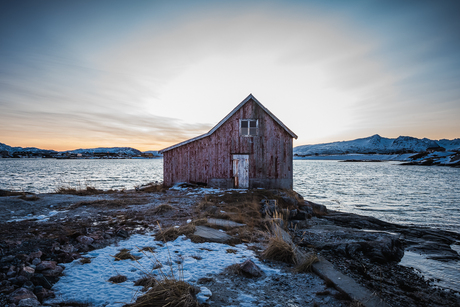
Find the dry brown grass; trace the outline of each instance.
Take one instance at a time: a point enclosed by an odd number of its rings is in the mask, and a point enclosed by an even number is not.
[[[200,305],[196,298],[196,294],[198,291],[196,288],[181,280],[171,279],[166,278],[159,281],[149,290],[143,295],[137,298],[136,303],[125,305],[131,307],[175,307],[173,306],[182,307],[197,307]]]
[[[163,183],[160,183],[152,182],[145,185],[138,187],[136,187],[136,191],[138,192],[149,193],[154,193],[163,192],[167,190],[167,188],[165,188]]]
[[[190,224],[183,225],[179,227],[171,227],[164,229],[160,229],[160,231],[155,235],[155,239],[159,241],[167,242],[172,241],[176,239],[180,236],[182,235],[191,236],[195,231],[195,225],[192,223],[188,223]]]
[[[115,256],[111,256],[115,258],[115,261],[126,260],[137,260],[141,258],[142,257],[131,255],[130,250],[126,249],[121,249]]]
[[[283,262],[295,264],[297,262],[295,253],[294,249],[292,245],[286,242],[279,236],[271,236],[267,247],[262,253],[262,257],[269,260],[281,261]]]
[[[79,187],[63,186],[61,186],[57,188],[56,187],[55,194],[67,194],[84,196],[87,195],[96,195],[106,193],[105,191],[97,189],[96,188],[91,186]]]
[[[197,205],[196,210],[197,214],[202,218],[209,217],[220,219],[225,219],[244,224],[250,227],[260,227],[262,218],[260,210],[261,208],[260,202],[257,197],[248,192],[249,193],[240,193],[232,191],[220,196],[213,195],[207,196]]]
[[[154,277],[147,275],[135,281],[134,286],[141,286],[143,287],[142,292],[146,292],[147,290],[155,285],[156,281],[156,280]]]
[[[116,284],[125,282],[127,280],[127,276],[121,275],[120,274],[115,276],[110,277],[108,281],[112,283],[116,283]]]
[[[26,201],[35,201],[40,199],[37,195],[33,194],[26,193],[22,193],[22,194],[19,198]]]
[[[153,209],[152,212],[155,214],[161,214],[174,210],[174,209],[171,205],[167,204],[161,204]]]
[[[311,272],[312,270],[312,265],[317,262],[319,261],[319,260],[316,254],[312,253],[310,253],[299,263],[295,269],[296,272],[302,273]]]

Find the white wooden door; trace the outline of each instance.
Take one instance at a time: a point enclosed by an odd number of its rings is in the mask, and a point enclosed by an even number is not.
[[[249,155],[245,154],[236,154],[234,155],[233,156],[233,166],[234,184],[235,188],[245,189],[249,188]]]

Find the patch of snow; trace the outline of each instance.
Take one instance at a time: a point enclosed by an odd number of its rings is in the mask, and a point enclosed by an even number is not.
[[[242,293],[239,294],[238,299],[240,301],[240,305],[238,306],[249,307],[258,306],[256,298],[250,295]]]
[[[48,302],[53,303],[67,301],[88,302],[96,306],[118,306],[135,301],[136,297],[142,294],[139,287],[133,286],[134,282],[148,273],[156,275],[160,278],[162,272],[167,275],[182,276],[184,281],[195,284],[199,278],[221,273],[227,266],[237,263],[241,263],[245,260],[250,258],[268,277],[274,275],[283,275],[280,270],[269,268],[257,259],[253,251],[248,249],[246,245],[242,244],[234,246],[216,243],[194,243],[182,235],[174,241],[164,244],[147,235],[134,235],[128,240],[119,242],[118,247],[114,245],[90,252],[85,256],[91,258],[91,263],[83,264],[78,260],[65,264],[64,276],[54,285],[53,289],[58,297]],[[143,257],[136,261],[126,260],[116,262],[112,256],[124,248],[130,249],[132,255]],[[114,284],[107,282],[109,278],[119,274],[127,276],[127,281],[120,284]],[[154,253],[138,251],[145,247],[152,247]],[[163,268],[152,270],[157,263],[163,263]],[[226,253],[229,248],[236,249],[236,253]],[[181,269],[175,263],[180,263]]]
[[[200,291],[196,296],[199,303],[202,304],[206,302],[212,295],[212,292],[206,287],[200,287]]]
[[[51,217],[59,213],[67,212],[67,210],[63,211],[57,211],[53,210],[48,212],[48,215],[35,215],[29,214],[25,217],[13,219],[8,220],[7,223],[12,222],[18,222],[26,220],[37,220],[41,222],[46,221]],[[12,213],[14,212],[13,210]]]

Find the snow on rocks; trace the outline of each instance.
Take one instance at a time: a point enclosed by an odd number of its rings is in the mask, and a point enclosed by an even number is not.
[[[206,302],[212,296],[212,292],[206,287],[200,287],[200,291],[197,295],[197,299],[200,304],[202,304]]]

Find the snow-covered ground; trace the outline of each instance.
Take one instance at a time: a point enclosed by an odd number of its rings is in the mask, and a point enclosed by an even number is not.
[[[254,263],[258,265],[265,274],[264,279],[276,274],[283,274],[280,270],[271,268],[260,262],[255,256],[254,252],[242,244],[234,246],[216,243],[193,243],[184,236],[179,237],[174,241],[163,244],[149,235],[134,235],[128,240],[119,242],[118,246],[114,245],[90,252],[84,257],[91,258],[91,263],[83,264],[78,259],[66,265],[64,276],[52,287],[56,292],[56,298],[48,302],[74,301],[91,303],[95,306],[118,306],[135,301],[137,296],[144,294],[139,290],[143,287],[135,287],[134,282],[147,274],[155,274],[160,280],[163,273],[169,276],[173,275],[196,286],[198,279],[221,273],[226,267],[236,263],[241,263],[250,258]],[[132,255],[141,257],[138,261],[129,260],[115,261],[114,255],[124,248],[130,249]],[[109,278],[119,274],[127,276],[127,281],[119,284],[108,283]],[[210,290],[202,287],[202,294],[197,296],[203,301],[210,297]],[[243,304],[246,297],[252,297],[250,292],[240,294]],[[144,248],[151,248],[153,252],[140,250]],[[161,268],[153,270],[159,263],[163,264]],[[227,249],[233,249],[230,254]]]

